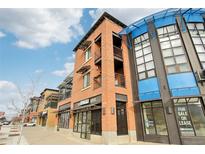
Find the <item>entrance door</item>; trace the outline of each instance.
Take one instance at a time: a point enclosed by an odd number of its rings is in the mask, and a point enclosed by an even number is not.
[[[126,102],[121,102],[117,101],[117,135],[126,135],[128,134],[127,119],[126,106]]]
[[[80,137],[84,139],[90,139],[91,127],[91,111],[85,111],[83,112],[82,113],[82,121],[81,132]]]
[[[153,101],[149,102],[145,102],[141,104],[142,110],[143,123],[144,129],[143,128],[144,139],[145,141],[156,142],[165,143],[169,143],[167,129],[164,114],[164,110],[161,101]]]

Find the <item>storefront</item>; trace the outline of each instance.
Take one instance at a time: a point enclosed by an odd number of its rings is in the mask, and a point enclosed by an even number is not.
[[[180,135],[181,144],[204,144],[205,142],[205,115],[203,101],[201,97],[188,97],[186,98],[176,98],[172,99],[173,103],[175,119],[173,120],[177,123],[178,129],[179,130],[172,130],[174,131],[178,131]],[[164,110],[164,108],[161,100],[158,100],[154,101],[150,101],[141,103],[142,115],[143,128],[144,140],[147,141],[161,142],[165,143],[169,143],[169,137],[167,125],[164,114],[166,112],[171,112],[171,110],[169,111]]]
[[[74,118],[74,123],[73,132],[80,133],[80,137],[84,139],[90,139],[91,135],[91,134],[96,135],[101,135],[102,131],[101,124],[101,95],[99,95],[97,96],[83,100],[74,104],[74,110],[73,108]]]
[[[69,128],[70,115],[70,111],[71,107],[70,103],[69,103],[59,106],[58,113],[58,128],[62,128],[67,129]]]
[[[42,121],[41,126],[45,127],[47,122],[47,118],[48,116],[46,111],[45,111],[43,112],[42,113]]]

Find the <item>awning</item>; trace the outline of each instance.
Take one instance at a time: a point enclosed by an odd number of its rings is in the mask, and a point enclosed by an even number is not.
[[[47,115],[47,111],[43,111],[45,112],[42,112],[42,117],[46,116]]]
[[[81,73],[82,74],[89,70],[91,67],[90,65],[85,65],[87,66],[82,66],[79,70],[78,69],[76,73]]]
[[[79,47],[79,49],[85,50],[85,49],[89,47],[92,42],[93,41],[84,41]]]

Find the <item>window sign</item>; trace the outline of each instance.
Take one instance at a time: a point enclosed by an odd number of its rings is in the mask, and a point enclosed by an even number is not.
[[[79,105],[81,106],[84,105],[89,104],[89,99],[84,100],[80,101]]]
[[[194,132],[190,117],[188,113],[187,107],[185,106],[184,106],[178,105],[180,106],[176,106],[175,108],[177,116],[179,128],[182,135],[183,136],[194,136]]]

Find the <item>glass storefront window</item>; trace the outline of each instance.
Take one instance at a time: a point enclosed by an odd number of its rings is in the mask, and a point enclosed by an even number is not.
[[[59,128],[69,128],[69,112],[63,112],[65,113],[60,113],[59,116],[59,123],[58,126],[59,124]]]
[[[139,79],[140,80],[156,76],[155,72],[155,68],[153,58],[152,52],[149,40],[148,33],[146,33],[134,39],[135,47],[135,51],[137,67],[137,75]]]
[[[166,71],[168,74],[180,72],[186,72],[191,70],[190,66],[188,62],[185,50],[183,47],[180,37],[178,33],[176,25],[170,25],[172,26],[168,26],[157,29],[158,35],[160,42],[162,53],[164,60]],[[182,68],[181,64],[187,64],[182,66],[187,66],[183,68]],[[179,68],[181,67],[182,69]],[[170,66],[171,65],[173,66]]]
[[[177,118],[179,129],[182,137],[183,136],[205,136],[205,122],[204,107],[203,107],[201,98],[188,98],[184,99],[174,99],[175,113]]]
[[[196,135],[197,136],[205,136],[205,117],[202,105],[201,104],[201,100],[199,99],[195,100],[190,100],[188,104],[189,110],[190,108],[190,113],[193,124],[195,129]]]
[[[142,109],[143,113],[144,121],[145,134],[150,135],[167,135],[167,129],[165,120],[164,116],[164,112],[163,108],[162,103],[161,101],[151,101],[153,102],[148,102],[142,103]]]

